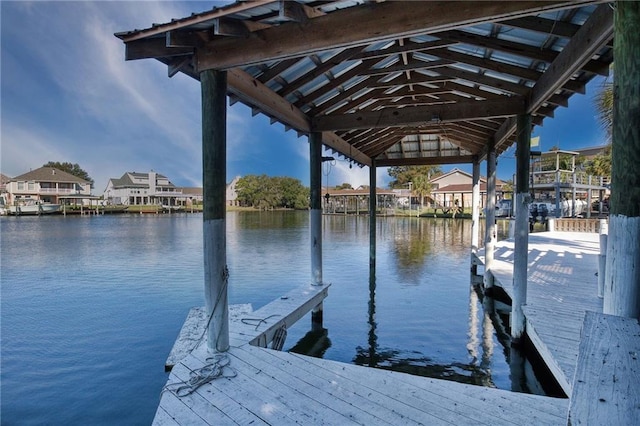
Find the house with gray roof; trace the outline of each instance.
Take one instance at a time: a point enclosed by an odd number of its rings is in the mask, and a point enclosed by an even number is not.
[[[29,198],[52,203],[59,204],[62,198],[72,196],[79,196],[76,198],[91,197],[91,183],[85,180],[64,171],[51,167],[41,167],[10,179],[6,184],[7,200],[7,204],[12,204],[17,200]]]
[[[112,178],[110,179],[104,192],[104,198],[108,204],[127,205],[158,205],[173,206],[178,205],[185,199],[185,194],[178,188],[164,175],[152,171],[148,173],[130,172],[125,173],[119,178]]]

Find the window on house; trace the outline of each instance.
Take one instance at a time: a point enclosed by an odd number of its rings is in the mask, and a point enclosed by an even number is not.
[[[25,188],[25,182],[17,182],[17,189],[20,190],[24,190]]]

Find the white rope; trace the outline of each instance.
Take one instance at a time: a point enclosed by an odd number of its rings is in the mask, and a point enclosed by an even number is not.
[[[231,378],[237,376],[237,372],[229,366],[230,360],[226,354],[221,354],[206,358],[206,364],[202,367],[190,372],[190,378],[185,381],[181,381],[169,384],[164,387],[161,394],[168,391],[179,397],[183,397],[191,394],[203,385],[210,382],[215,379],[222,378]]]

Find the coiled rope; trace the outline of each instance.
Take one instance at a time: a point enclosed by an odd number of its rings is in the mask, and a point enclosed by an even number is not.
[[[232,378],[237,376],[237,372],[229,366],[231,360],[225,353],[206,358],[206,364],[202,367],[190,372],[190,378],[187,380],[165,385],[161,393],[168,391],[179,397],[183,397],[191,394],[203,385],[210,382],[215,379],[222,378]]]

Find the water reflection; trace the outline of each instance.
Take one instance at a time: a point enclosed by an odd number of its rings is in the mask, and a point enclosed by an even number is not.
[[[470,341],[467,346],[472,356],[472,361],[467,364],[458,362],[448,363],[439,363],[430,357],[418,352],[391,348],[379,348],[378,343],[376,315],[376,284],[375,271],[371,272],[369,282],[368,325],[368,347],[356,346],[356,354],[352,361],[355,365],[363,365],[421,376],[446,379],[463,383],[494,387],[491,377],[490,362],[493,349],[493,330],[487,315],[483,317],[483,338],[482,345],[483,355],[479,363],[477,356],[477,326],[478,298],[472,286],[470,293],[470,316],[469,320],[470,332]]]
[[[321,328],[317,329],[313,329],[306,333],[289,351],[292,352],[306,355],[318,358],[323,358],[325,353],[331,346],[331,341],[328,336],[328,330],[325,328]]]

